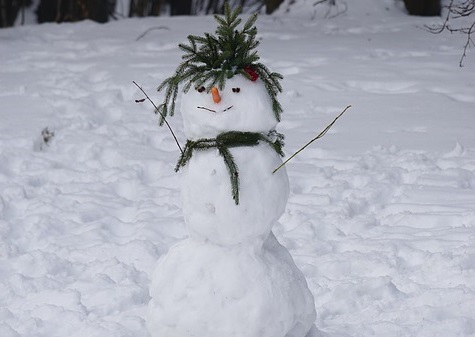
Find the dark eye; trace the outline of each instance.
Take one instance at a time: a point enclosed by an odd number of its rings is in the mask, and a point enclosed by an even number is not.
[[[236,88],[232,88],[232,91],[235,93],[239,93],[240,92],[240,88],[238,87]]]
[[[202,92],[204,92],[206,90],[204,86],[200,86],[202,87],[197,87],[196,90],[201,93]]]

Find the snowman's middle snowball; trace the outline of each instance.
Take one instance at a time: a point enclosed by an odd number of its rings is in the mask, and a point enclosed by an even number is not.
[[[256,146],[231,148],[229,150],[239,170],[239,206],[235,202],[228,170],[222,156],[218,150],[195,151],[193,158],[183,168],[182,188],[183,210],[185,221],[192,236],[221,244],[229,244],[250,243],[264,240],[269,234],[272,227],[284,212],[289,192],[289,183],[285,169],[272,174],[273,170],[282,163],[280,155],[267,142],[260,142]],[[206,138],[214,139],[221,134],[234,131],[267,134],[277,126],[269,95],[262,80],[251,81],[243,76],[238,75],[227,80],[224,88],[220,92],[221,99],[219,103],[214,103],[211,94],[205,91],[192,89],[182,97],[181,111],[186,135],[189,140],[195,141]],[[218,111],[222,110],[232,105],[231,110],[220,113],[215,113],[199,108],[204,107]]]

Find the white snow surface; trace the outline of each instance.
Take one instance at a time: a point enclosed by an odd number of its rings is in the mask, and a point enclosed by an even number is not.
[[[279,241],[290,251],[314,295],[317,318],[310,337],[423,336],[475,337],[475,80],[475,54],[469,49],[464,68],[458,67],[465,37],[447,34],[431,35],[422,26],[440,22],[440,18],[409,17],[394,1],[363,0],[349,3],[347,12],[332,19],[324,18],[326,10],[302,0],[291,11],[258,18],[261,62],[284,75],[284,92],[279,97],[284,109],[279,131],[286,135],[286,153],[290,155],[320,132],[346,105],[353,105],[324,138],[313,144],[287,165],[291,189],[286,209],[274,231]],[[133,102],[144,96],[131,82],[137,81],[158,105],[164,96],[153,89],[175,70],[182,54],[176,46],[189,35],[215,30],[213,17],[159,18],[120,20],[103,25],[91,23],[33,25],[0,30],[0,337],[98,336],[149,336],[145,322],[152,273],[159,258],[173,245],[187,237],[180,198],[179,175],[173,171],[179,152],[167,128],[159,128],[150,104]],[[169,120],[183,145],[185,138],[180,114]],[[46,146],[42,143],[41,131],[46,127],[55,135]],[[143,32],[152,27],[161,27],[136,40]]]

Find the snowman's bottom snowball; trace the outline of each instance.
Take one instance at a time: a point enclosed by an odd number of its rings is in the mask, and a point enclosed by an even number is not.
[[[148,327],[152,337],[304,337],[313,325],[316,316],[313,297],[308,288],[304,277],[298,269],[288,251],[278,243],[272,232],[263,247],[258,249],[247,246],[220,246],[188,239],[177,244],[161,259],[153,275],[150,291],[152,299],[149,305]]]

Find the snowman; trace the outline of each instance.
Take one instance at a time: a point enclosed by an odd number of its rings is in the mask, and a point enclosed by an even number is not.
[[[165,103],[158,108],[163,118],[173,114],[179,84],[184,83],[184,93],[181,100],[181,110],[187,142],[176,168],[182,172],[182,185],[183,213],[190,237],[175,245],[160,259],[151,279],[148,327],[152,337],[305,337],[315,320],[314,300],[303,275],[298,269],[288,251],[277,240],[271,229],[284,212],[289,192],[289,184],[285,168],[273,173],[274,169],[281,164],[283,136],[275,131],[282,109],[276,98],[281,89],[279,82],[281,75],[271,72],[262,64],[257,62],[255,16],[251,17],[240,31],[236,29],[240,22],[239,9],[233,11],[226,5],[224,17],[215,16],[219,24],[215,35],[189,36],[189,45],[180,44],[180,48],[185,51],[184,61],[177,69],[175,75],[165,80],[158,89],[166,88]]]

